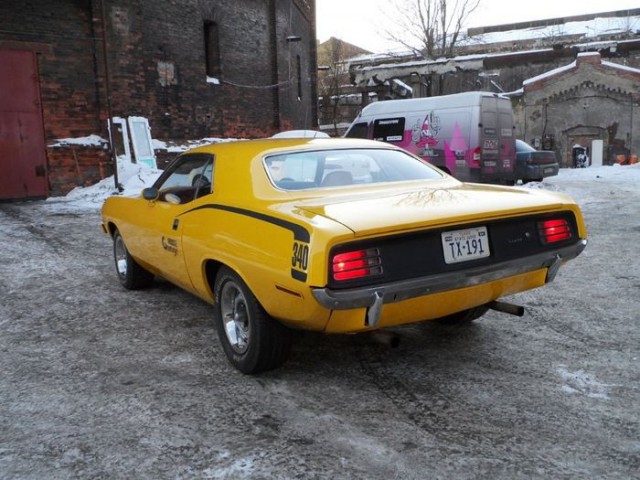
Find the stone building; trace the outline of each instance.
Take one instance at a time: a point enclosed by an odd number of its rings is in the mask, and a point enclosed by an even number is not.
[[[512,97],[518,121],[517,129],[520,138],[555,151],[562,166],[573,165],[573,145],[582,145],[591,149],[592,140],[601,140],[605,163],[612,163],[619,155],[640,153],[640,134],[636,134],[639,104],[637,76],[640,72],[640,9],[479,28],[468,32],[467,39],[458,47],[456,57],[435,59],[411,58],[398,61],[393,58],[353,59],[350,63],[351,80],[361,94],[361,106],[371,101],[389,99],[396,79],[411,87],[413,97],[435,96],[476,90],[507,94]]]
[[[626,157],[640,152],[640,136],[637,132],[640,124],[640,69],[625,67],[613,62],[603,61],[599,52],[579,53],[574,62],[525,81],[522,89],[512,94],[518,136],[538,148],[555,150],[565,168],[573,166],[576,146],[584,148],[591,159],[599,158],[599,163],[613,163],[620,154]]]
[[[90,184],[112,173],[112,158],[109,148],[107,125],[108,118],[147,117],[154,138],[179,142],[206,137],[258,138],[291,128],[313,128],[317,123],[315,0],[91,0],[30,1],[2,0],[0,8],[0,199],[43,197],[65,193],[75,186]]]

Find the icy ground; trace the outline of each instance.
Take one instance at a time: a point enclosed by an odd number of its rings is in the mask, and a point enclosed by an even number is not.
[[[228,365],[215,333],[211,306],[162,280],[144,291],[126,292],[115,278],[111,241],[99,228],[101,202],[114,191],[113,179],[45,202],[0,203],[0,476],[2,480],[91,478],[180,479],[353,479],[357,480],[424,479],[640,479],[640,165],[561,170],[560,175],[526,187],[565,191],[580,203],[589,230],[589,245],[579,257],[563,266],[553,284],[509,298],[527,309],[523,318],[492,312],[465,328],[430,323],[393,329],[401,344],[391,349],[385,336],[326,336],[310,333],[297,335],[290,360],[279,369],[257,376],[244,376]],[[136,195],[159,173],[135,167],[120,173],[128,194]]]

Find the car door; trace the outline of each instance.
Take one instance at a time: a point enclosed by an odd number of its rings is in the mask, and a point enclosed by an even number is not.
[[[208,154],[185,154],[178,158],[165,172],[154,185],[157,194],[155,200],[148,200],[148,207],[139,217],[137,224],[139,225],[138,234],[139,255],[142,260],[157,267],[163,277],[170,281],[190,290],[193,288],[185,264],[182,237],[183,226],[181,216],[186,211],[193,208],[198,199],[211,192],[213,169],[213,156]]]

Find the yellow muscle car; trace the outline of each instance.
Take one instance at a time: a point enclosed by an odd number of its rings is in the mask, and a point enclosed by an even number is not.
[[[242,372],[254,373],[278,367],[287,359],[291,344],[291,329],[305,329],[330,333],[354,333],[434,319],[466,323],[484,314],[488,308],[522,314],[522,308],[496,300],[501,297],[544,285],[553,280],[562,263],[578,256],[587,244],[585,226],[578,205],[566,196],[545,191],[462,183],[403,150],[384,143],[351,139],[272,139],[212,144],[194,149],[179,156],[150,188],[144,189],[139,197],[114,196],[106,200],[102,209],[103,229],[112,237],[116,270],[120,281],[128,290],[148,286],[157,274],[214,305],[214,318],[220,340],[229,361]]]

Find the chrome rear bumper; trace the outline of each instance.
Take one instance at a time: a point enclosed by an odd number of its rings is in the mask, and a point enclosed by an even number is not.
[[[367,308],[367,324],[374,327],[379,321],[383,304],[392,303],[427,295],[486,283],[544,268],[548,269],[546,283],[553,281],[561,264],[578,256],[587,245],[587,239],[582,239],[576,244],[556,250],[550,251],[519,259],[470,269],[399,281],[386,284],[341,290],[322,288],[312,289],[313,296],[323,307],[333,310],[344,310],[360,308]]]

